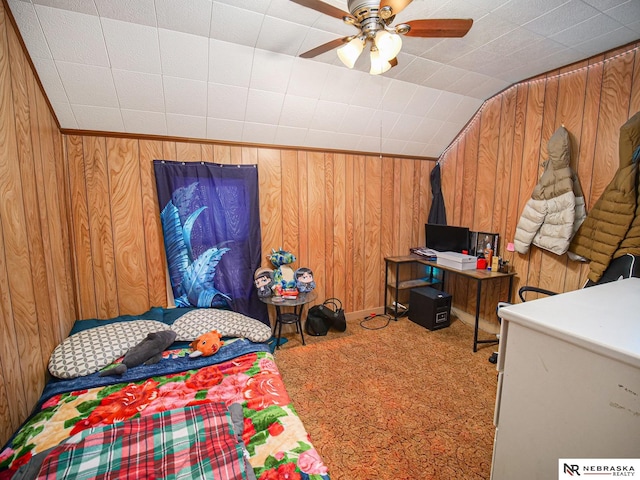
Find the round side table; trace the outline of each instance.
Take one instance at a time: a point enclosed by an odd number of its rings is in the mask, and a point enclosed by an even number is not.
[[[305,345],[303,330],[301,321],[302,315],[305,305],[314,301],[318,297],[315,291],[310,292],[299,293],[296,299],[283,299],[277,296],[267,297],[261,297],[260,300],[264,303],[275,306],[276,315],[273,330],[273,336],[275,337],[277,329],[278,333],[276,343],[276,349],[279,349],[282,329],[283,324],[296,324],[296,331],[300,333],[303,345]],[[287,311],[282,310],[286,307]]]

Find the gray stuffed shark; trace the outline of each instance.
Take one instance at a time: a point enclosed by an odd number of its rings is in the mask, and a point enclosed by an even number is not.
[[[121,363],[113,368],[101,372],[100,376],[122,375],[130,368],[143,364],[148,365],[155,364],[161,360],[163,351],[174,342],[177,335],[173,330],[165,330],[163,331],[149,333],[146,338],[136,345],[128,350]]]

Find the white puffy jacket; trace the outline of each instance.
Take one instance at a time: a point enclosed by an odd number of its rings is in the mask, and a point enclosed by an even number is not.
[[[551,137],[548,144],[549,158],[545,164],[545,170],[526,205],[517,226],[514,242],[516,251],[523,254],[527,253],[531,244],[559,255],[566,253],[573,236],[586,217],[586,211],[584,198],[577,175],[569,168],[570,154],[570,144],[569,135],[565,127],[560,127]]]

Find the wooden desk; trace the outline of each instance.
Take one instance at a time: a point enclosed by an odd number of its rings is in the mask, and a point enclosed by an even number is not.
[[[497,338],[493,339],[478,339],[479,333],[479,321],[482,287],[482,283],[488,281],[509,278],[508,302],[512,302],[513,284],[513,279],[516,273],[515,272],[505,273],[474,269],[472,270],[460,270],[443,265],[439,265],[436,261],[431,261],[418,255],[412,254],[411,255],[398,257],[387,257],[384,261],[398,264],[405,262],[417,262],[430,267],[439,269],[443,272],[442,285],[444,285],[444,277],[446,273],[450,273],[463,276],[476,281],[476,303],[474,329],[474,338],[473,351],[477,353],[477,348],[478,344],[487,343],[498,343]],[[433,271],[431,268],[431,278],[429,283],[433,283]],[[385,308],[386,306],[386,290],[387,286],[385,284]]]

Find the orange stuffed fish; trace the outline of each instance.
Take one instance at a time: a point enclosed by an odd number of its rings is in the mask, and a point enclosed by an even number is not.
[[[221,340],[222,336],[218,331],[214,330],[203,334],[191,343],[191,347],[194,351],[188,355],[192,358],[202,356],[209,356],[215,354],[223,344]]]

